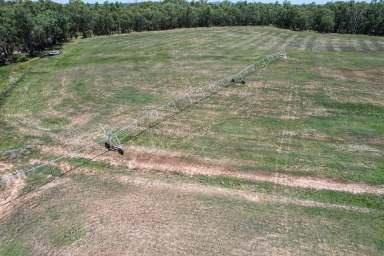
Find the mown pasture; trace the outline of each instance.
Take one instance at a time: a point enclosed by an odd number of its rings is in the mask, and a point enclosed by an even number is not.
[[[384,184],[384,87],[384,39],[379,37],[296,32],[268,27],[213,27],[127,34],[81,39],[63,45],[63,54],[57,57],[37,59],[0,68],[0,90],[8,92],[1,97],[0,171],[3,175],[61,156],[66,156],[52,166],[37,169],[14,183],[19,185],[18,195],[27,195],[12,207],[7,206],[1,215],[0,240],[0,255],[115,255],[136,254],[159,255],[291,255],[381,255],[384,250],[383,188]],[[192,88],[233,75],[264,56],[285,49],[289,58],[271,64],[260,76],[250,75],[244,85],[234,85],[151,129],[126,145],[126,153],[123,157],[113,153],[91,162],[86,160],[104,149],[95,142],[100,135],[100,124],[105,127],[124,127],[143,110],[149,109],[184,94]],[[41,185],[71,167],[80,165],[78,169],[48,185]],[[2,189],[5,202],[14,196],[5,185]]]

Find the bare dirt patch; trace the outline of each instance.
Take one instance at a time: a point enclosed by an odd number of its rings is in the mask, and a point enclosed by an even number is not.
[[[347,80],[348,78],[343,71],[339,70],[330,69],[322,67],[316,67],[318,68],[314,68],[313,71],[316,72],[320,73],[321,76],[332,78],[339,80]]]
[[[12,163],[8,163],[1,161],[0,162],[0,173],[3,172],[5,172],[12,169],[14,166]]]
[[[25,184],[24,180],[22,176],[17,176],[10,174],[6,174],[1,177],[1,181],[3,185],[3,190],[0,191],[0,205],[1,205],[15,198],[18,194],[21,189],[24,185]]]
[[[4,188],[0,191],[0,219],[4,213],[10,209],[9,205],[5,205],[8,203],[17,198],[18,196],[25,184],[24,177],[20,176],[15,176],[11,174],[6,174],[2,176],[0,181],[4,184]]]
[[[370,79],[375,78],[383,77],[384,75],[384,71],[381,69],[373,69],[371,70],[354,70],[351,72],[354,76],[354,78],[359,78],[362,80]]]
[[[93,119],[96,115],[97,114],[87,112],[87,113],[74,116],[67,116],[68,120],[69,119],[72,126],[81,126],[85,125]]]

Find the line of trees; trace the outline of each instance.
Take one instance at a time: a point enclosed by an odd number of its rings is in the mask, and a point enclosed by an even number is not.
[[[132,4],[113,3],[95,4],[87,4],[79,0],[70,0],[68,4],[60,4],[47,0],[40,0],[36,2],[19,0],[15,1],[0,0],[0,63],[5,63],[13,59],[15,52],[23,52],[32,55],[48,47],[77,36],[88,37],[95,35],[107,35],[115,33],[125,33],[137,31],[162,30],[166,29],[196,27],[248,25],[269,25],[296,30],[313,30],[321,32],[355,33],[377,35],[384,35],[384,0],[374,0],[370,3],[364,2],[335,2],[322,5],[311,4],[293,5],[288,2],[271,4],[239,2],[233,3],[225,1],[218,3],[209,3],[204,0],[188,2],[184,0],[165,0],[161,2],[147,2]]]

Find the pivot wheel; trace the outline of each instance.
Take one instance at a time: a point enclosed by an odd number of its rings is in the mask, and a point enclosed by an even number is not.
[[[119,148],[118,147],[117,151],[120,155],[124,155],[124,153],[123,149]]]
[[[107,142],[104,143],[106,149],[111,150],[111,145]]]

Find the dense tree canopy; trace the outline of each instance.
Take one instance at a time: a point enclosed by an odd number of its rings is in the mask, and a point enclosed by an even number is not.
[[[88,37],[94,35],[107,35],[115,33],[127,33],[131,31],[159,30],[186,27],[225,26],[244,25],[269,25],[296,30],[303,30],[310,29],[320,32],[354,33],[378,35],[384,35],[384,0],[375,0],[370,3],[362,2],[335,2],[322,5],[311,4],[305,5],[293,5],[288,2],[271,4],[239,2],[233,3],[226,1],[218,3],[209,3],[203,0],[188,2],[184,0],[166,0],[162,2],[146,2],[134,4],[109,3],[99,4],[87,4],[79,0],[71,0],[65,5],[43,0],[37,2],[25,1],[8,1],[0,0],[0,63],[5,63],[13,58],[15,51],[27,53],[33,55],[45,48],[78,36]]]

